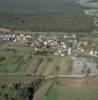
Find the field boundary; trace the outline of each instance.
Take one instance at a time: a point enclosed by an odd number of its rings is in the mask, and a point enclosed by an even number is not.
[[[46,76],[44,79],[46,80],[58,78],[86,78],[96,76],[98,75],[98,73],[92,73],[94,74],[89,74],[87,77],[85,74],[81,75],[54,75]]]

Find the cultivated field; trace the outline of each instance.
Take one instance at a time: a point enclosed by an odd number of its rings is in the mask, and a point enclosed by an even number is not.
[[[10,43],[8,44],[0,45],[0,80],[3,80],[1,81],[0,82],[0,100],[5,100],[5,98],[9,98],[10,99],[15,98],[17,100],[21,100],[21,98],[19,94],[20,92],[15,89],[16,88],[10,85],[21,83],[21,84],[33,82],[36,82],[36,80],[41,78],[41,76],[37,77],[33,77],[33,75],[44,75],[46,76],[56,74],[65,74],[67,72],[69,65],[70,60],[70,56],[67,56],[63,57],[51,55],[47,56],[39,55],[33,55],[32,53],[32,49],[31,47],[27,47],[15,44],[14,45]],[[45,89],[44,90],[42,86],[42,91],[37,92],[41,95],[42,99],[44,95],[44,94],[48,93],[49,89],[53,83],[49,81],[49,84],[45,85],[45,86],[43,85]],[[43,91],[43,94],[40,93]],[[38,98],[40,98],[39,96]]]
[[[35,59],[33,60],[32,60],[31,64],[28,68],[26,72],[28,73],[32,73],[38,75],[42,75],[46,76],[56,74],[65,74],[67,72],[69,65],[69,57],[68,59],[66,55],[66,57],[52,56],[37,56],[33,58]]]
[[[98,77],[91,77],[93,78],[81,79],[75,79],[77,78],[71,79],[58,79],[51,88],[45,96],[44,94],[44,99],[42,100],[97,100],[98,96],[98,83],[97,85],[98,81]]]
[[[18,99],[16,100],[22,100],[19,98],[17,98],[18,92],[14,90],[14,92],[12,92],[13,90],[12,86],[11,89],[9,88],[10,84],[17,83],[22,83],[34,81],[42,77],[38,76],[40,77],[33,77],[33,75],[42,75],[46,76],[58,74],[62,75],[67,74],[72,70],[72,55],[68,55],[64,57],[51,55],[46,56],[40,55],[33,55],[32,52],[32,47],[27,47],[22,45],[17,46],[17,44],[15,45],[9,43],[9,45],[0,45],[0,80],[2,80],[0,83],[1,88],[0,89],[0,95],[1,93],[0,99],[2,100],[2,98],[6,98],[6,95],[9,94],[9,98],[13,98],[14,97]],[[35,100],[66,100],[97,100],[98,96],[98,77],[94,77],[90,78],[80,79],[75,78],[55,79],[52,80],[52,79],[45,81],[46,82],[43,81],[38,90],[35,94]],[[76,56],[79,57],[84,57],[89,58],[89,56],[79,55]],[[94,59],[95,62],[97,62],[97,59]]]
[[[18,46],[19,47],[15,46],[6,46],[6,48],[3,44],[3,46],[0,46],[1,47],[0,50],[0,72],[3,73],[3,72],[6,73],[20,73],[36,75],[42,75],[47,76],[57,74],[63,75],[68,74],[72,71],[73,62],[72,59],[72,55],[68,55],[64,57],[51,55],[46,56],[42,55],[33,55],[32,52],[32,47]],[[90,59],[86,56],[82,55],[76,55],[79,57],[87,57],[85,58]],[[96,63],[97,65],[97,59],[92,58]]]
[[[85,88],[79,87],[81,88],[73,88],[67,87],[56,85],[53,86],[53,87],[45,98],[47,98],[44,100],[97,100],[98,96],[98,89],[91,89]]]
[[[26,69],[29,64],[32,57],[31,56],[31,50],[30,49],[20,48],[6,48],[0,47],[0,72],[5,72],[5,73],[9,72],[13,72],[13,73],[17,72],[21,72],[26,70]]]
[[[32,53],[32,49],[31,47],[19,46],[15,45],[14,47],[11,43],[9,46],[5,45],[1,45],[0,48],[0,72],[3,73],[3,72],[6,73],[17,73],[15,72],[20,73],[30,74],[37,75],[43,75],[48,76],[46,75],[61,74],[66,74],[68,69],[69,69],[70,63],[70,58],[72,57],[68,56],[63,57],[51,55],[47,56],[39,55],[33,55]]]

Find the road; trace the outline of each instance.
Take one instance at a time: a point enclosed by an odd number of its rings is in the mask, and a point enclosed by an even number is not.
[[[42,85],[35,93],[33,99],[34,100],[42,100],[45,95],[47,95],[48,92],[51,88],[53,84],[53,83],[54,82],[51,81],[47,82],[47,83]]]
[[[23,83],[32,82],[39,79],[43,79],[43,76],[37,76],[26,74],[12,73],[7,74],[5,73],[0,73],[0,81],[1,79],[0,83],[7,83],[5,84],[9,83],[7,84],[11,83],[15,83],[22,82]]]
[[[44,79],[46,80],[58,78],[87,78],[87,77],[84,73],[83,75],[55,75],[45,76]],[[90,73],[88,77],[96,76],[98,75],[98,73],[92,73],[91,75]]]

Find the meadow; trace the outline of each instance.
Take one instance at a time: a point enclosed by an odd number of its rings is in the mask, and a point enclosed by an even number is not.
[[[17,49],[13,48],[15,49],[11,48],[0,48],[0,72],[9,73],[13,73],[25,71],[26,67],[29,65],[29,61],[30,61],[32,57],[31,58],[30,50],[26,49],[28,50],[24,49],[20,48],[22,49]]]
[[[44,100],[97,100],[98,96],[98,83],[97,85],[98,81],[98,76],[94,76],[96,77],[82,78],[83,79],[79,78],[68,78],[60,79],[50,80],[53,82],[51,86],[49,87],[51,88],[48,88],[46,93],[44,94],[43,99]],[[48,81],[47,83],[49,83]]]
[[[85,87],[66,87],[59,85],[55,84],[51,89],[47,95],[46,94],[45,99],[42,100],[97,100],[98,96],[98,88],[96,89],[92,89]]]
[[[57,78],[49,80],[43,82],[42,86],[36,91],[34,96],[34,100],[97,100],[98,96],[98,76],[94,76],[96,77],[82,78],[61,78],[63,79]]]

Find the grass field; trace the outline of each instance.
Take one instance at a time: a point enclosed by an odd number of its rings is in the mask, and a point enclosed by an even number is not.
[[[29,62],[31,59],[31,50],[30,49],[20,48],[15,49],[7,48],[0,48],[0,72],[15,72],[24,71],[29,64]]]
[[[42,87],[38,89],[39,90],[35,93],[37,97],[35,97],[37,98],[33,100],[96,100],[97,100],[98,96],[98,76],[94,77],[80,79],[82,78],[67,78],[61,79],[49,80],[46,82],[47,81],[43,82],[43,83]],[[42,96],[40,96],[41,98],[38,97],[39,95],[39,93],[43,95],[43,99],[42,98]],[[49,89],[49,85],[46,84],[50,84],[48,83],[52,82],[52,85],[51,85]],[[42,91],[43,89],[43,93]]]
[[[34,100],[97,100],[98,96],[98,76],[94,77],[86,78],[83,79],[75,78],[68,78],[62,79],[50,80],[43,82],[43,84],[38,90],[35,94],[34,97],[35,97]],[[52,82],[52,83],[50,86],[49,84]]]
[[[7,100],[9,98],[11,100],[15,98],[17,100],[21,99],[20,98],[17,91],[14,90],[13,92],[13,89],[12,89],[0,84],[0,100]]]
[[[80,88],[72,87],[74,88],[68,87],[66,87],[55,84],[49,92],[45,98],[45,99],[42,100],[97,100],[98,98],[98,89],[93,89],[78,87]]]
[[[60,79],[56,80],[54,84],[48,92],[44,95],[44,99],[42,100],[97,100],[98,98],[98,76],[94,77],[93,77],[81,79],[77,78],[79,79],[75,78],[67,79]]]

